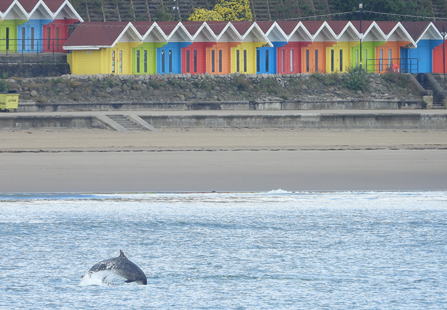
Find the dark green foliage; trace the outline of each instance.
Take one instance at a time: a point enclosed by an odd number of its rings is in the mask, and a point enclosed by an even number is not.
[[[120,84],[119,81],[116,80],[111,78],[107,78],[103,80],[103,87],[106,88],[113,88],[113,87],[118,85]]]
[[[368,11],[407,15],[432,16],[431,9],[431,1],[429,0],[410,1],[402,0],[377,0],[371,1],[363,1],[363,10]],[[359,10],[359,0],[332,0],[330,2],[335,12],[350,12]],[[403,17],[399,18],[398,16],[363,13],[363,20],[374,20],[378,21],[385,20],[397,20],[401,21],[408,20],[417,20],[413,18]],[[358,13],[353,14],[343,15],[336,17],[340,20],[358,20],[360,17]]]
[[[343,86],[349,89],[355,91],[359,91],[357,90],[363,91],[367,90],[369,82],[368,79],[368,75],[365,69],[359,67],[355,67],[350,69],[343,79]]]
[[[234,84],[238,89],[239,90],[248,90],[250,87],[250,83],[246,77],[245,75],[236,75],[233,80]]]
[[[274,78],[267,78],[261,80],[259,86],[260,86],[260,90],[263,91],[267,92],[267,93],[276,95],[282,91],[283,91],[283,89],[277,82]]]
[[[5,91],[9,90],[8,89],[8,88],[7,84],[4,80],[0,79],[0,92]]]
[[[168,6],[161,5],[156,11],[153,19],[156,21],[173,21],[174,19],[174,13],[171,7],[166,7]]]
[[[326,86],[335,85],[339,84],[341,80],[340,78],[340,74],[338,73],[324,74],[317,72],[315,72],[311,74],[311,79],[320,82]]]
[[[166,80],[149,80],[149,86],[150,86],[154,89],[164,88],[167,84]]]
[[[409,76],[408,76],[404,74],[392,72],[387,72],[381,75],[381,77],[386,81],[390,83],[393,83],[403,88],[411,88],[412,84]]]

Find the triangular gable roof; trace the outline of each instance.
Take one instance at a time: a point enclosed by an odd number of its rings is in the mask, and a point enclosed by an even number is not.
[[[21,4],[16,0],[13,1],[5,0],[6,2],[2,3],[2,8],[1,12],[2,12],[1,16],[2,20],[8,19],[28,19],[28,14]],[[8,7],[6,8],[7,3]],[[7,8],[4,10],[2,9]]]
[[[311,35],[313,37],[320,29],[324,24],[324,21],[302,21],[302,23]]]
[[[50,11],[54,13],[58,11],[61,7],[61,6],[67,2],[70,3],[66,0],[42,0],[50,10]]]
[[[326,21],[320,23],[320,21],[304,21],[303,24],[308,30],[311,35],[314,31],[314,33],[312,37],[312,41],[335,41],[337,40],[337,36],[331,28]],[[315,31],[316,28],[318,28],[317,30]],[[318,27],[320,24],[319,28]]]
[[[72,19],[76,19],[82,22],[84,21],[80,15],[77,12],[72,5],[68,0],[43,0],[47,5],[51,12],[53,12],[53,19],[66,19],[64,18]],[[61,3],[60,5],[58,4]]]
[[[275,21],[256,21],[257,24],[262,31],[267,35],[267,34],[273,26],[275,23]]]
[[[14,1],[15,0],[4,0],[0,1],[0,15],[3,15],[4,12],[6,12]]]
[[[199,31],[203,26],[206,23],[203,21],[185,21],[187,22],[182,22],[183,25],[190,35],[190,36],[194,38],[199,32]]]
[[[233,42],[242,42],[242,38],[236,29],[233,24],[227,21],[213,21],[211,22],[207,22],[207,23],[213,32],[216,36],[218,42],[225,42],[226,37],[229,36]]]
[[[288,37],[281,28],[276,21],[258,21],[256,23],[269,40],[271,42],[286,42],[288,39]]]
[[[393,32],[399,23],[398,21],[378,21],[376,23],[385,35],[386,36],[388,37],[391,32]]]
[[[301,22],[299,21],[277,21],[277,23],[278,25],[288,38],[294,31],[295,31]]]
[[[436,21],[434,22],[433,23],[433,24],[437,29],[441,35],[442,37],[442,31],[447,32],[447,21]]]
[[[337,36],[337,41],[356,41],[360,39],[359,33],[357,30],[350,21],[327,21],[328,24],[332,30]]]
[[[18,1],[26,12],[29,14],[34,10],[41,1],[39,0],[18,0]]]
[[[175,37],[181,39],[176,41],[183,41],[188,42],[192,41],[192,38],[186,29],[180,22],[174,21],[175,22],[169,21],[160,21],[162,22],[157,22],[158,25],[165,35],[166,36],[168,41],[174,41]]]
[[[375,21],[363,21],[362,24],[363,40],[368,41],[386,41],[387,36]],[[360,36],[360,22],[358,21],[351,21],[351,24],[356,28]],[[366,23],[364,27],[363,22],[367,22]]]
[[[142,38],[143,42],[167,42],[167,38],[163,31],[161,29],[156,22],[152,21],[136,21],[131,23],[135,26],[135,28],[139,33]]]
[[[142,41],[142,38],[134,26],[129,22],[86,22],[79,25],[73,33],[68,39],[64,45],[64,50],[88,50],[111,47],[116,45],[124,35],[130,35],[134,41]]]
[[[28,19],[43,19],[41,18],[48,19],[53,19],[53,14],[47,6],[42,0],[39,0],[38,2],[31,11],[29,11],[28,15]],[[28,0],[18,0],[23,4],[24,2],[28,2]],[[24,7],[26,11],[28,9]]]
[[[416,43],[406,29],[400,22],[388,21],[378,21],[377,24],[382,30],[386,36],[386,41],[400,41],[407,42],[409,41],[412,47],[417,47]]]
[[[182,22],[183,25],[189,33],[192,38],[193,42],[217,42],[217,37],[210,27],[206,22]]]
[[[304,25],[301,21],[297,22],[293,21],[292,22],[284,21],[286,22],[281,22],[280,27],[286,30],[285,32],[288,36],[287,38],[288,42],[308,42],[312,41],[313,37],[312,35]]]
[[[208,21],[207,24],[216,36],[217,37],[219,37],[228,25],[229,22],[227,21]]]
[[[233,26],[235,27],[241,37],[242,41],[243,42],[247,42],[251,41],[258,42],[266,42],[271,46],[273,46],[270,41],[264,33],[260,28],[255,22],[247,21],[234,21],[236,22],[232,22]]]
[[[432,22],[425,21],[423,22],[400,22],[403,26],[408,32],[416,43],[423,39],[425,40],[427,39],[431,40],[433,39],[437,39],[441,40],[442,36]]]

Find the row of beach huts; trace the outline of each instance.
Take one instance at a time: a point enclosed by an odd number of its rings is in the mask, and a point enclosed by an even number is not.
[[[166,73],[215,74],[243,73],[248,74],[290,74],[319,72],[324,73],[343,72],[361,64],[371,72],[383,73],[390,70],[413,73],[444,73],[446,67],[445,52],[445,41],[447,22],[349,21],[308,21],[216,22],[162,22],[146,21],[124,22],[84,22],[68,0],[0,0],[0,53],[68,53],[67,59],[73,74],[162,74]]]

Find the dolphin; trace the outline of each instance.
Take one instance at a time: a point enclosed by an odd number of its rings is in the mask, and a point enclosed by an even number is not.
[[[120,249],[120,254],[118,257],[105,260],[100,262],[96,264],[89,270],[87,274],[81,277],[82,278],[88,274],[91,277],[92,274],[100,271],[109,271],[114,273],[126,279],[126,283],[136,282],[141,285],[147,285],[147,279],[145,273],[136,265],[127,258],[124,253]],[[102,279],[105,284],[107,276]]]

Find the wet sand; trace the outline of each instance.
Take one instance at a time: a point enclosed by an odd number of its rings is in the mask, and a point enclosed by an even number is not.
[[[223,129],[165,130],[157,132],[122,133],[104,130],[42,130],[0,131],[0,192],[82,192],[189,191],[264,191],[280,189],[293,191],[328,190],[447,190],[447,133],[443,131],[403,130],[349,130]]]

